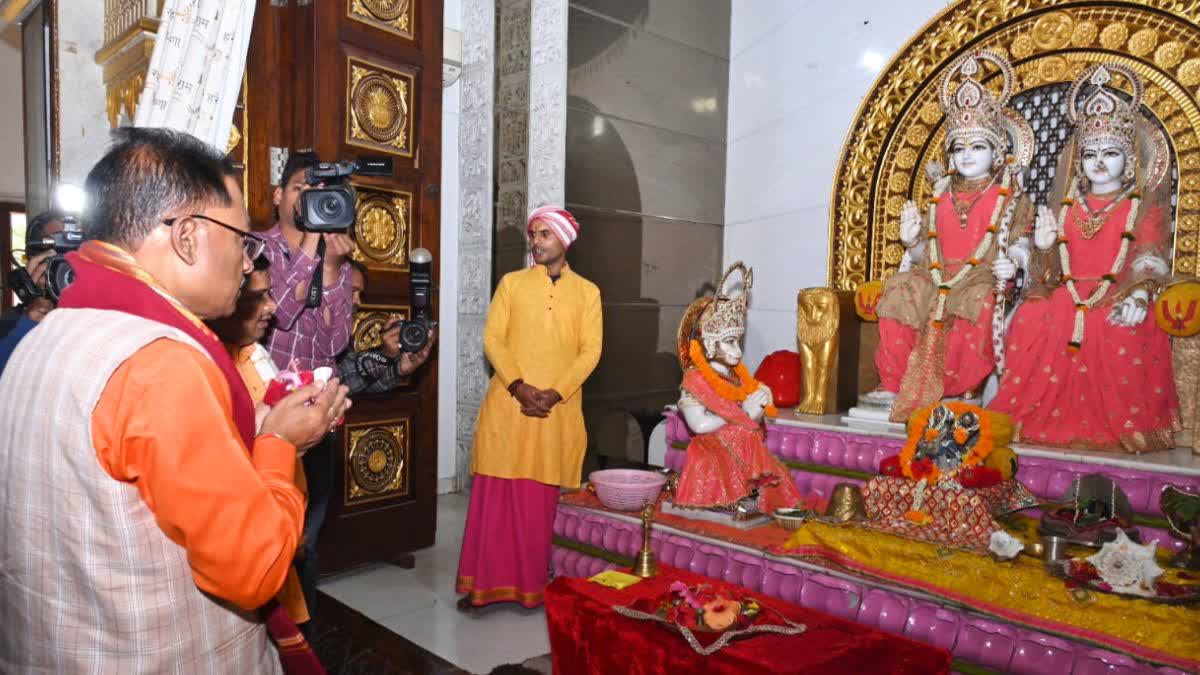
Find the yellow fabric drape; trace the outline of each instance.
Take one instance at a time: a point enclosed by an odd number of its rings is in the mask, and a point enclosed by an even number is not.
[[[580,389],[599,361],[602,342],[602,314],[599,288],[565,266],[557,282],[552,281],[543,265],[505,275],[495,292],[484,330],[484,350],[495,371],[479,416],[474,443],[472,472],[500,478],[530,479],[553,486],[578,487],[587,438],[583,423]],[[508,393],[508,386],[519,379],[536,388],[556,390],[564,399],[543,419],[523,415],[515,398]]]
[[[1194,607],[1161,604],[1091,591],[1072,592],[1063,581],[1044,571],[1040,560],[1022,554],[1012,561],[996,562],[991,557],[945,549],[938,546],[850,526],[838,526],[809,521],[783,547],[794,555],[818,557],[864,574],[921,590],[1036,629],[1107,644],[1110,648],[1136,656],[1190,668],[1200,668],[1200,612]],[[1036,520],[1024,517],[1006,518],[1006,528],[1023,541],[1036,541]],[[1180,576],[1178,570],[1168,569],[1162,580],[1177,583],[1193,583]],[[1165,555],[1159,564],[1165,567]]]

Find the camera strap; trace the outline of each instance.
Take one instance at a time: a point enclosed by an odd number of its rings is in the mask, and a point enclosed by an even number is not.
[[[317,265],[315,269],[307,292],[305,306],[309,308],[315,308],[320,306],[323,294],[323,266],[326,249],[326,245],[323,235],[317,235],[321,237],[318,242],[316,254],[317,260]]]

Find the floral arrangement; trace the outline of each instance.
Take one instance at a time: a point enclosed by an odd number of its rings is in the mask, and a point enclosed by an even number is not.
[[[332,370],[326,366],[312,371],[300,371],[296,369],[294,363],[291,369],[280,371],[268,385],[263,401],[266,405],[273,406],[293,391],[317,382],[325,383],[332,377]]]
[[[706,357],[699,341],[692,339],[689,345],[689,356],[694,366],[698,369],[706,383],[721,397],[732,401],[741,402],[760,388],[760,383],[752,377],[744,363],[740,363],[733,368],[733,373],[741,385],[736,386],[729,382],[714,370]],[[764,411],[767,417],[776,417],[778,412],[773,403],[768,403]]]
[[[750,626],[761,609],[760,605],[751,598],[736,600],[717,594],[707,583],[692,588],[677,580],[671,585],[669,593],[661,599],[657,614],[668,622],[682,626],[694,631],[711,632],[721,632],[734,628],[746,628]]]
[[[617,606],[613,608],[617,613],[630,618],[652,621],[665,624],[679,631],[694,651],[705,656],[715,653],[735,638],[762,633],[773,633],[783,635],[797,635],[807,630],[804,625],[795,623],[776,612],[779,622],[766,621],[764,607],[750,597],[735,598],[707,584],[691,586],[675,580],[666,592],[655,598],[638,599],[631,607]]]

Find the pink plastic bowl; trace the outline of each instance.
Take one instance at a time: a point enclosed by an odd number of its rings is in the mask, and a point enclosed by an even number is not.
[[[593,472],[589,475],[589,480],[595,488],[597,496],[605,506],[614,510],[637,511],[656,499],[666,481],[666,476],[659,472],[627,469],[610,469]]]

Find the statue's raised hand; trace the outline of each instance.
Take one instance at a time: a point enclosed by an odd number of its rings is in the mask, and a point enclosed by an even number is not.
[[[1015,277],[1017,268],[1016,264],[1009,258],[1001,256],[996,258],[991,265],[991,269],[994,276],[998,281],[1005,282]]]
[[[922,227],[920,211],[911,199],[903,205],[900,220],[900,237],[901,241],[906,247],[910,248],[918,243]]]
[[[1148,293],[1142,289],[1137,289],[1119,303],[1114,305],[1108,316],[1108,320],[1112,325],[1127,327],[1139,326],[1148,317]]]
[[[1035,223],[1034,238],[1034,244],[1040,250],[1046,251],[1052,248],[1057,238],[1058,230],[1056,219],[1053,212],[1044,205],[1038,206],[1038,211]]]

